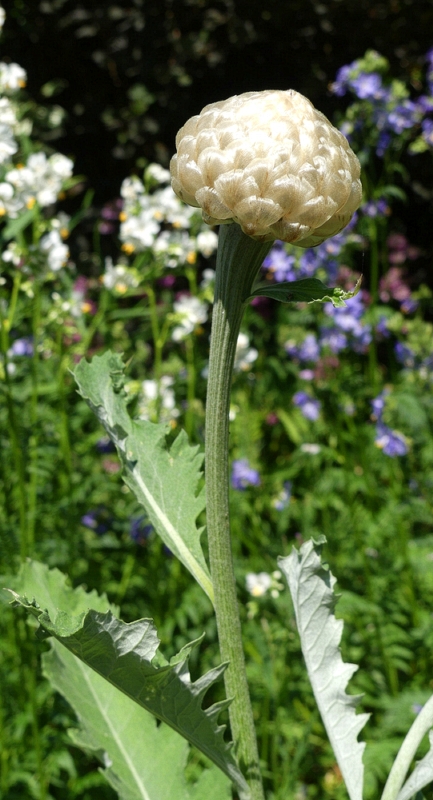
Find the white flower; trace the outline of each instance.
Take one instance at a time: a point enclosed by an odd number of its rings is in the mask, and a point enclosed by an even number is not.
[[[9,100],[5,97],[0,97],[0,116],[1,124],[7,126],[13,127],[17,121],[15,111]]]
[[[153,245],[153,251],[155,255],[159,256],[163,254],[166,256],[164,261],[166,267],[174,268],[186,262],[194,264],[196,260],[195,243],[186,231],[182,230],[165,230],[160,232]]]
[[[149,420],[153,421],[157,419],[161,422],[167,422],[177,418],[180,413],[175,404],[175,395],[172,387],[174,382],[172,377],[165,375],[158,381],[151,379],[143,381],[138,402],[138,414],[140,419]]]
[[[159,225],[154,218],[151,209],[143,209],[139,215],[135,216],[128,216],[126,220],[121,224],[120,231],[120,236],[121,240],[130,245],[133,250],[141,250],[152,246],[156,237],[160,230]]]
[[[305,453],[311,454],[312,455],[316,455],[321,451],[321,447],[319,444],[315,443],[305,443],[300,446],[300,450]]]
[[[159,183],[168,183],[170,180],[170,172],[157,163],[150,163],[146,170],[146,177],[152,178],[154,180]]]
[[[361,200],[360,166],[346,139],[306,98],[294,91],[269,90],[260,92],[248,92],[207,106],[183,126],[176,136],[177,154],[173,156],[170,166],[173,191],[189,205],[201,208],[204,221],[210,224],[237,222],[245,233],[261,241],[279,239],[307,247],[315,245],[341,230],[349,221]]]
[[[203,256],[208,257],[217,249],[218,243],[218,237],[215,232],[210,230],[206,230],[199,233],[197,237],[197,249]]]
[[[122,197],[126,200],[131,202],[135,202],[145,191],[143,183],[135,175],[125,179],[122,183],[120,192]]]
[[[10,126],[6,124],[0,123],[0,164],[4,162],[12,156],[18,150],[18,146],[15,140]],[[0,113],[1,115],[1,108]]]
[[[236,347],[234,365],[234,371],[248,371],[253,363],[258,357],[258,351],[254,348],[249,348],[249,337],[244,333],[240,332],[238,336]]]
[[[202,280],[200,284],[200,288],[205,289],[207,288],[214,282],[216,273],[213,269],[208,268],[203,271]]]
[[[136,288],[139,283],[139,277],[135,271],[122,264],[114,265],[110,256],[105,259],[105,271],[102,280],[103,285],[108,289],[112,289],[118,294],[122,295],[126,293],[129,288]]]
[[[171,338],[175,341],[180,341],[187,337],[194,329],[198,325],[207,320],[207,307],[205,303],[201,302],[198,298],[186,295],[182,295],[173,305],[174,310],[179,319],[180,324],[173,329]]]
[[[12,63],[8,64],[4,62],[0,62],[0,91],[15,91],[25,86],[27,78],[25,70],[16,63]]]
[[[269,589],[273,583],[272,578],[268,573],[263,572],[259,573],[248,573],[246,576],[246,586],[247,590],[252,596],[257,597],[263,596]]]
[[[4,24],[6,16],[4,9],[0,5],[0,30],[1,30]]]
[[[66,263],[69,256],[69,250],[62,240],[58,230],[53,230],[41,237],[40,244],[40,250],[46,254],[48,266],[51,271],[56,272],[60,270]]]

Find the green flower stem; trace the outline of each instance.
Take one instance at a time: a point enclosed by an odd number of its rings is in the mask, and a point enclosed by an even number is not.
[[[238,759],[250,787],[252,800],[264,800],[259,764],[256,735],[246,675],[230,537],[229,503],[228,450],[230,387],[237,340],[244,308],[255,278],[272,243],[260,243],[245,235],[237,224],[220,226],[210,352],[206,415],[206,460],[207,526],[211,573],[215,595],[215,610],[222,661],[230,663],[225,674],[226,697],[234,699],[229,709],[231,728]]]
[[[397,797],[404,783],[407,773],[422,740],[433,724],[433,697],[431,697],[424,706],[417,716],[403,742],[395,760],[383,792],[381,800],[396,800]]]

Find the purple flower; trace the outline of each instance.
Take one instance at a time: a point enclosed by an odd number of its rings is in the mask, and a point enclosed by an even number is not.
[[[233,461],[232,465],[231,484],[234,489],[242,491],[249,486],[259,486],[261,482],[258,471],[250,467],[249,463],[247,459],[239,459]]]
[[[382,157],[384,156],[391,142],[391,135],[389,131],[385,130],[381,130],[378,139],[376,147],[376,152],[377,156]]]
[[[100,508],[89,510],[81,519],[81,523],[86,527],[94,531],[98,535],[103,535],[109,530],[109,520],[107,511],[101,507]]]
[[[11,357],[16,356],[33,356],[33,337],[23,337],[15,340],[12,344],[7,354]]]
[[[350,75],[354,65],[345,65],[338,70],[336,76],[336,80],[330,85],[331,92],[337,96],[342,96],[346,93],[348,86]]]
[[[385,216],[389,214],[390,210],[389,206],[386,201],[382,197],[376,201],[369,201],[364,204],[361,208],[362,212],[367,216],[373,218],[379,216]]]
[[[320,355],[320,349],[315,334],[311,333],[306,336],[304,340],[299,349],[299,359],[305,362],[310,361],[314,362],[318,360]]]
[[[389,338],[390,334],[390,332],[387,326],[387,317],[383,315],[379,318],[379,320],[375,329],[377,334],[378,334],[384,338]]]
[[[289,255],[285,250],[284,245],[281,241],[276,241],[263,263],[263,267],[273,273],[276,282],[291,281],[295,280],[297,276],[294,267],[295,260],[293,255]]]
[[[427,144],[433,147],[433,120],[429,119],[424,119],[421,124],[422,130],[422,135]]]
[[[320,349],[315,334],[311,333],[306,336],[302,344],[298,346],[291,342],[290,341],[285,344],[285,349],[287,354],[304,362],[312,361],[314,362],[318,360],[320,355]]]
[[[397,342],[394,347],[394,351],[398,362],[409,368],[413,368],[415,365],[415,355],[411,348],[401,342]]]
[[[400,134],[405,130],[412,127],[420,121],[421,113],[418,104],[409,100],[405,100],[395,107],[388,115],[388,125],[396,134]]]
[[[389,390],[385,389],[376,397],[371,400],[372,414],[373,418],[379,421],[381,420],[382,415],[386,402],[386,398],[389,394]]]
[[[313,398],[307,393],[303,391],[298,391],[293,397],[294,404],[298,407],[305,418],[311,421],[317,420],[319,416],[321,405],[320,401]]]
[[[115,452],[115,446],[111,440],[108,436],[104,436],[96,442],[95,446],[97,451],[102,454],[106,454]]]
[[[320,345],[323,347],[328,347],[332,353],[336,354],[347,347],[347,337],[336,328],[328,329],[322,328],[321,332]]]
[[[391,429],[383,423],[379,422],[376,429],[376,435],[375,444],[388,456],[393,457],[407,455],[408,449],[406,438],[399,432]]]
[[[350,79],[349,84],[351,88],[359,99],[384,99],[385,91],[383,88],[381,76],[377,73],[364,73],[360,72],[355,78]]]
[[[130,524],[130,536],[133,541],[137,544],[143,546],[145,543],[148,537],[153,530],[153,528],[151,524],[145,522],[145,517],[141,516],[142,517],[136,517],[131,519]]]
[[[412,314],[417,310],[419,303],[415,300],[411,298],[407,298],[401,303],[400,310],[405,314]]]

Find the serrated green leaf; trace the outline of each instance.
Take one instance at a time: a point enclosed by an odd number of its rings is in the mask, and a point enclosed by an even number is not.
[[[201,751],[247,796],[248,788],[231,752],[231,746],[223,740],[224,726],[220,726],[217,721],[220,711],[227,707],[229,701],[222,701],[203,711],[202,701],[207,689],[223,675],[225,664],[213,669],[192,684],[188,669],[188,655],[197,642],[190,643],[168,663],[158,651],[159,641],[152,620],[141,620],[128,624],[116,619],[111,611],[88,610],[90,604],[106,606],[106,601],[92,594],[88,597],[82,588],[71,603],[75,613],[71,614],[60,606],[76,592],[65,587],[64,577],[56,570],[50,572],[42,565],[34,565],[30,561],[23,573],[23,579],[17,582],[22,593],[13,592],[16,604],[21,606],[38,619],[43,636],[54,636],[58,642],[106,681],[106,692],[111,691],[110,684],[140,707],[167,724]],[[43,611],[37,599],[42,597],[49,611]],[[58,665],[66,659],[55,650]],[[28,601],[26,594],[29,589],[35,599]],[[30,575],[27,587],[25,578]]]
[[[132,420],[128,414],[126,397],[123,391],[124,365],[119,355],[108,352],[101,356],[95,356],[90,363],[82,359],[73,373],[81,394],[99,418],[116,447],[124,467],[123,478],[145,509],[151,523],[166,545],[188,569],[213,602],[213,587],[200,542],[203,529],[197,528],[196,519],[205,507],[204,488],[197,495],[197,486],[202,475],[201,469],[203,457],[198,448],[190,446],[185,432],[181,431],[172,444],[168,443],[169,426],[142,420]]]
[[[73,708],[80,722],[79,728],[69,729],[69,735],[76,746],[96,754],[105,765],[103,774],[122,800],[192,800],[197,797],[203,782],[214,790],[200,796],[217,800],[230,797],[230,782],[224,774],[214,766],[205,771],[196,785],[190,788],[185,781],[184,772],[188,751],[188,743],[168,726],[163,724],[157,726],[156,721],[151,715],[78,659],[58,642],[53,642],[52,650],[43,656],[43,671],[54,687],[61,692]]]
[[[252,293],[251,297],[263,296],[275,299],[281,302],[305,302],[309,303],[316,302],[331,302],[334,307],[343,307],[346,305],[345,301],[355,296],[359,291],[362,278],[359,279],[354,289],[350,291],[346,291],[338,287],[332,288],[327,287],[318,279],[312,278],[297,281],[285,282],[270,284],[262,284],[256,287]]]
[[[368,714],[356,715],[355,708],[360,698],[346,694],[346,687],[351,676],[357,669],[356,665],[343,662],[339,647],[344,623],[334,617],[333,610],[336,600],[333,590],[336,580],[327,568],[321,563],[320,552],[326,539],[321,537],[317,542],[310,540],[304,543],[299,552],[294,548],[289,557],[277,559],[286,578],[291,592],[302,649],[314,695],[351,800],[362,800],[363,778],[364,769],[361,757],[366,744],[358,742],[357,737],[368,718]]]

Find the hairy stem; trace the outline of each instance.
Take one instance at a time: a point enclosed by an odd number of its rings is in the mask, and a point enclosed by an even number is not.
[[[250,787],[252,800],[264,800],[259,764],[256,736],[246,674],[230,537],[229,504],[228,451],[230,386],[237,340],[244,308],[255,278],[264,258],[271,247],[271,243],[259,243],[244,234],[236,223],[220,227],[210,353],[206,416],[206,463],[207,525],[211,573],[215,595],[215,610],[222,661],[230,663],[225,675],[226,694],[233,700],[229,709],[231,728],[238,759]]]

